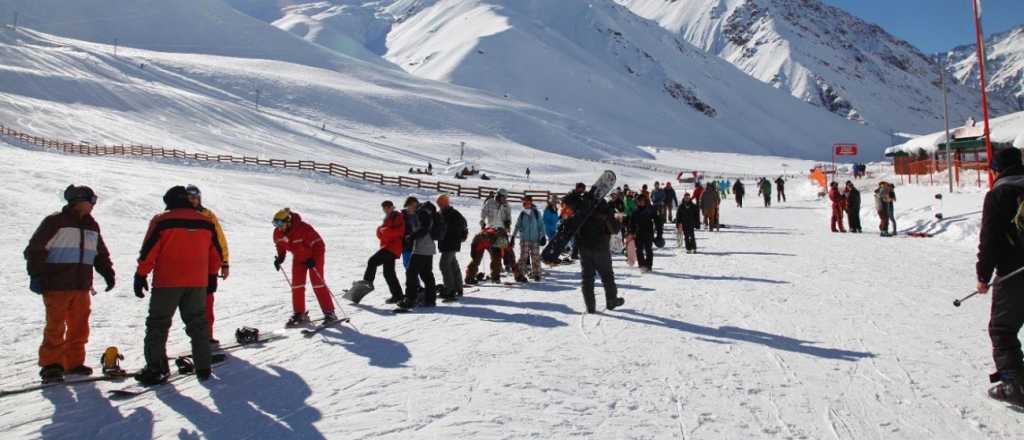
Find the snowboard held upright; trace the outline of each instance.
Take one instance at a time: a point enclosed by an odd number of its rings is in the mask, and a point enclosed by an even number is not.
[[[598,202],[606,197],[612,190],[616,182],[616,175],[611,170],[606,170],[590,188],[579,205],[574,208],[571,216],[562,220],[555,234],[544,248],[541,254],[541,260],[548,264],[561,264],[561,254],[578,232],[580,228],[589,218]]]

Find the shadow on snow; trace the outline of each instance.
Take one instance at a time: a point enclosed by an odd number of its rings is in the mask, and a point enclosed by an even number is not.
[[[127,435],[133,438],[153,438],[154,414],[147,408],[134,408],[129,416],[123,416],[120,412],[103,393],[95,382],[71,386],[56,386],[42,390],[42,395],[53,404],[53,411],[51,423],[42,427],[39,433],[41,439],[95,438],[120,437]]]

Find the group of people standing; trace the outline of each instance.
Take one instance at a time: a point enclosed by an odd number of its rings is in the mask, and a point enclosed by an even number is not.
[[[829,188],[828,195],[832,208],[830,226],[832,232],[844,233],[848,230],[844,225],[844,212],[849,226],[849,232],[856,233],[863,233],[860,216],[861,204],[861,193],[851,181],[846,181],[841,190],[837,182],[831,182]],[[875,208],[880,221],[879,228],[881,236],[886,237],[897,235],[894,211],[894,203],[896,199],[894,187],[891,183],[882,181],[874,191]],[[891,233],[888,229],[891,224]]]

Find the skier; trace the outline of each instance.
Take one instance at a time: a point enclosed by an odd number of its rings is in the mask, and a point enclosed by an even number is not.
[[[543,221],[540,213],[534,205],[532,197],[528,195],[522,199],[523,209],[520,213],[516,222],[513,237],[518,237],[520,245],[520,255],[517,265],[519,270],[515,280],[522,283],[527,281],[526,274],[528,268],[532,279],[537,282],[541,281],[541,270],[540,247],[546,244]]]
[[[395,209],[393,202],[388,199],[380,204],[385,217],[381,225],[376,228],[376,235],[379,241],[379,250],[369,258],[363,278],[354,282],[352,287],[345,296],[354,303],[358,304],[363,297],[374,290],[374,283],[378,266],[383,268],[383,275],[390,292],[390,298],[384,301],[388,304],[396,304],[403,299],[402,288],[395,271],[395,262],[402,254],[405,231],[405,221],[401,212]]]
[[[775,181],[777,193],[777,202],[786,202],[785,187],[785,181],[783,176],[779,176]]]
[[[699,208],[693,202],[689,193],[685,193],[682,201],[679,206],[676,216],[676,221],[678,236],[682,237],[682,241],[685,245],[687,253],[696,253],[697,249],[695,235],[695,229],[700,227]]]
[[[851,233],[861,233],[862,231],[860,217],[861,195],[859,191],[851,181],[846,181],[845,186],[846,209],[849,223],[849,229]]]
[[[502,259],[511,256],[509,233],[511,226],[511,211],[507,201],[507,190],[499,189],[495,196],[485,201],[481,209],[480,224],[482,229],[490,228],[494,230],[494,236],[490,245],[498,251],[491,254],[491,271],[490,278],[492,282],[499,283],[502,271]],[[515,273],[519,269],[514,269]]]
[[[554,236],[556,234],[560,218],[558,214],[558,207],[559,203],[557,197],[553,196],[549,199],[543,214],[544,227],[547,240],[550,241]]]
[[[666,182],[664,187],[665,199],[665,217],[669,223],[673,221],[673,214],[679,203],[679,200],[675,191],[670,182]]]
[[[629,231],[634,237],[637,250],[637,255],[638,265],[641,271],[646,272],[651,272],[653,267],[653,242],[655,238],[656,218],[658,215],[657,211],[649,202],[647,198],[642,196],[638,201],[638,206],[637,211],[633,213],[629,227]]]
[[[45,310],[45,323],[42,342],[39,348],[40,377],[45,382],[60,382],[65,374],[92,375],[92,369],[84,365],[85,349],[89,334],[89,321],[94,270],[102,276],[106,284],[106,292],[115,287],[115,274],[109,252],[101,235],[99,226],[91,214],[98,198],[90,187],[69,185],[63,193],[66,204],[61,210],[46,217],[35,231],[23,253],[30,281],[30,291],[41,295]]]
[[[433,263],[433,256],[436,252],[435,239],[432,233],[436,219],[436,208],[429,202],[420,204],[416,197],[408,197],[403,205],[405,209],[405,216],[411,219],[411,228],[406,230],[407,241],[412,242],[412,254],[406,274],[405,298],[397,304],[400,309],[409,310],[419,305],[423,307],[434,307],[436,303],[436,282],[432,271]],[[423,300],[419,302],[418,293],[421,289],[420,281],[422,281]]]
[[[286,327],[294,327],[310,323],[305,304],[305,287],[308,272],[316,298],[324,316],[324,324],[336,321],[335,308],[330,293],[327,289],[324,281],[325,244],[321,237],[312,226],[302,220],[301,216],[287,208],[276,212],[273,218],[274,231],[273,235],[276,251],[274,262],[274,269],[280,272],[287,251],[292,253],[292,271],[291,284],[293,315],[286,323]]]
[[[223,258],[214,226],[210,218],[196,211],[188,199],[188,192],[182,185],[169,188],[163,198],[167,211],[157,215],[151,220],[138,259],[139,264],[134,279],[134,294],[141,299],[149,288],[147,277],[153,271],[153,288],[150,297],[144,344],[146,367],[135,377],[142,385],[154,385],[166,381],[170,372],[166,351],[166,343],[173,316],[178,310],[190,338],[196,375],[199,380],[207,380],[211,374],[211,353],[205,307],[208,285],[219,269]]]
[[[830,189],[828,195],[829,199],[832,203],[831,225],[831,231],[845,233],[846,231],[844,226],[843,215],[844,208],[846,207],[846,199],[840,191],[838,187],[838,183],[833,181],[830,185]]]
[[[1021,162],[1021,150],[1011,147],[999,151],[994,158],[992,169],[998,175],[993,188],[986,195],[984,200],[976,266],[977,292],[984,295],[988,292],[993,273],[999,277],[1005,276],[1024,265],[1024,254],[1021,250],[1024,245],[1024,235],[1019,225],[1022,220],[1019,201],[1024,197],[1024,167]],[[991,398],[1024,406],[1024,357],[1018,337],[1018,333],[1024,324],[1024,277],[1019,275],[1005,280],[994,286],[988,331],[991,340],[996,373],[990,375],[991,382],[1000,382],[987,392]]]
[[[450,197],[446,194],[442,194],[435,199],[444,222],[444,232],[442,238],[437,242],[440,254],[439,268],[442,275],[444,289],[441,293],[442,300],[450,301],[463,295],[463,284],[462,273],[456,258],[457,253],[461,251],[461,246],[468,236],[467,222],[462,214],[450,204]]]
[[[763,196],[764,203],[764,207],[771,207],[771,196],[772,186],[770,181],[766,178],[761,178],[758,184],[759,190],[759,195]]]
[[[624,304],[624,299],[618,297],[611,257],[610,246],[610,237],[618,232],[619,224],[615,222],[612,210],[604,200],[597,200],[590,216],[581,226],[575,237],[580,249],[581,277],[581,290],[583,295],[587,313],[596,313],[596,301],[594,293],[594,281],[595,275],[599,274],[604,289],[607,309],[612,310]],[[574,211],[583,201],[585,194],[575,193],[566,197],[562,202]]]
[[[745,194],[745,187],[741,180],[737,179],[732,188],[733,194],[734,194],[737,207],[742,208],[743,204],[743,198]]]
[[[217,241],[220,247],[222,258],[222,263],[220,269],[220,277],[226,280],[229,274],[229,255],[226,237],[220,224],[218,217],[210,210],[202,205],[202,195],[200,189],[194,185],[189,185],[185,188],[188,194],[188,199],[193,208],[208,218],[213,223]],[[215,318],[213,309],[214,305],[214,294],[218,288],[217,273],[212,276],[207,287],[206,306],[206,315],[211,344],[219,344],[219,342],[214,336],[213,328]]]
[[[700,207],[704,215],[705,222],[707,223],[708,231],[715,231],[720,230],[719,220],[720,194],[714,182],[708,184],[707,188],[703,193],[699,201]]]
[[[660,186],[660,182],[654,182],[654,189],[651,195],[651,203],[655,212],[654,220],[655,222],[655,240],[659,241],[663,240],[663,229],[665,221],[663,216],[665,208],[665,195],[664,191]]]

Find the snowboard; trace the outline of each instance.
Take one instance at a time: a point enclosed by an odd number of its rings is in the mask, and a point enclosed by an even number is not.
[[[342,298],[351,302],[357,304],[367,295],[373,291],[373,288],[367,283],[361,280],[353,283],[351,288],[343,291]]]
[[[626,239],[627,260],[627,264],[630,268],[636,266],[637,262],[637,251],[636,246],[635,239],[632,235],[628,235]]]
[[[618,234],[613,234],[610,238],[610,250],[613,255],[621,255],[625,251],[624,244],[622,237]]]
[[[573,215],[561,221],[556,233],[544,248],[541,254],[541,261],[550,264],[556,264],[561,262],[560,254],[575,236],[584,223],[588,220],[593,211],[594,207],[610,193],[614,187],[616,180],[615,172],[606,169],[581,199],[581,203],[575,207]]]
[[[684,249],[685,247],[685,236],[681,228],[676,229],[677,233],[676,240],[677,249]]]
[[[128,399],[153,391],[157,390],[166,385],[181,381],[181,380],[195,375],[194,372],[185,373],[180,371],[173,371],[167,380],[162,383],[148,386],[140,384],[133,385],[118,389],[109,390],[108,393],[112,399]],[[227,360],[226,354],[218,353],[212,356],[211,361],[211,368],[216,366]]]

